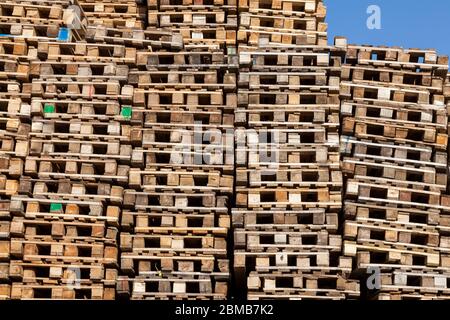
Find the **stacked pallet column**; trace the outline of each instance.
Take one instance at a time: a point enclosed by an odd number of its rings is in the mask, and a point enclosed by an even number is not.
[[[37,44],[38,41],[52,39],[57,40],[68,41],[72,37],[80,41],[83,38],[87,22],[83,14],[82,10],[78,10],[78,5],[77,0],[44,0],[40,1],[30,0],[5,0],[0,3],[0,16],[3,18],[0,26],[0,35],[22,38],[26,38],[28,43]],[[76,29],[72,28],[76,25]]]
[[[10,210],[11,198],[18,194],[20,177],[23,173],[24,161],[28,151],[28,134],[30,130],[30,86],[25,83],[29,77],[28,45],[22,40],[1,39],[0,44],[0,58],[1,62],[0,81],[0,131],[1,135],[0,144],[0,300],[10,299],[11,288],[9,274],[10,246],[10,227],[12,218]]]
[[[141,30],[145,29],[147,15],[145,1],[143,0],[104,0],[100,1],[96,0],[78,0],[78,4],[82,9],[87,20],[90,26],[104,26],[110,28],[141,29]]]
[[[342,71],[341,96],[342,135],[341,140],[343,159],[342,168],[346,183],[344,211],[344,255],[354,258],[354,275],[362,279],[363,296],[372,299],[442,299],[450,293],[448,267],[448,238],[439,235],[445,220],[442,214],[449,209],[448,197],[444,195],[447,188],[447,113],[443,95],[443,84],[448,67],[448,58],[438,56],[434,51],[408,50],[362,46],[348,46],[346,61]]]
[[[153,50],[142,49],[137,52],[137,67],[130,71],[129,83],[135,87],[134,94],[131,138],[133,147],[132,162],[129,178],[129,189],[125,191],[121,239],[121,269],[124,275],[118,283],[118,293],[134,299],[227,299],[230,276],[227,244],[230,221],[229,211],[233,189],[234,158],[233,143],[234,110],[236,105],[236,71],[238,66],[235,53],[236,5],[230,2],[206,4],[199,2],[160,1],[159,6],[148,1],[148,32],[162,31],[178,33],[183,46]]]
[[[241,2],[240,27],[238,35],[240,64],[238,106],[236,114],[236,207],[233,211],[234,241],[234,271],[238,288],[246,287],[247,299],[340,299],[359,296],[358,282],[346,280],[346,274],[351,271],[351,259],[341,257],[342,238],[338,233],[339,226],[338,215],[341,208],[342,179],[339,167],[339,91],[340,59],[333,57],[331,50],[326,43],[325,7],[321,1],[264,1],[251,0]]]
[[[41,38],[37,44],[34,38],[28,39],[34,46],[30,70],[31,86],[31,131],[29,135],[29,152],[25,160],[24,173],[20,180],[19,195],[12,198],[10,210],[14,216],[11,226],[11,263],[9,273],[13,282],[11,297],[15,299],[114,299],[118,267],[118,229],[123,190],[123,185],[127,183],[131,151],[129,140],[129,125],[120,104],[131,101],[133,94],[121,89],[128,79],[128,67],[116,65],[125,54],[124,47],[74,42],[57,42],[52,38]],[[77,40],[73,32],[70,40]]]

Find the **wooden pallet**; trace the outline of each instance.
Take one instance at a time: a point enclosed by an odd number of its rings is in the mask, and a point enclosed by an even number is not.
[[[88,240],[92,238],[99,241],[103,241],[106,243],[116,243],[116,240],[118,232],[117,228],[111,227],[102,221],[88,222],[80,220],[68,221],[54,217],[31,218],[14,217],[11,226],[11,234],[15,237],[26,237],[30,236],[47,237],[57,240],[67,237],[82,241],[85,237]]]
[[[447,205],[443,203],[441,205],[441,193],[438,191],[430,191],[417,189],[412,189],[385,184],[385,185],[375,183],[371,181],[351,180],[347,181],[346,194],[346,199],[355,199],[359,202],[364,203],[372,203],[398,205],[402,207],[409,208],[443,209]]]
[[[108,121],[112,123],[129,123],[133,115],[133,108],[128,105],[122,105],[117,101],[106,101],[100,100],[88,101],[81,99],[77,100],[65,99],[56,99],[33,97],[31,104],[31,114],[41,120],[52,119],[64,121],[78,120],[79,124],[85,121]]]
[[[344,238],[360,242],[369,241],[379,241],[380,243],[393,244],[410,245],[411,248],[438,247],[439,245],[439,233],[437,229],[432,227],[412,227],[411,225],[391,222],[378,222],[359,219],[356,221],[345,221],[344,228]]]
[[[228,211],[228,197],[209,192],[196,193],[192,192],[174,192],[170,191],[160,192],[155,192],[147,191],[141,192],[133,190],[125,190],[123,206],[126,208],[134,208],[137,210],[150,210],[154,212],[195,213],[206,213],[217,212],[221,214],[226,214]]]
[[[205,276],[199,279],[177,278],[159,278],[155,275],[153,278],[133,279],[129,279],[125,278],[119,279],[120,289],[118,289],[118,294],[132,295],[129,297],[133,300],[167,300],[171,299],[176,300],[226,300],[228,291],[228,283],[225,281],[216,281]]]
[[[86,201],[75,199],[67,200],[55,197],[57,199],[31,198],[23,196],[13,196],[10,210],[13,215],[23,216],[28,219],[53,219],[67,221],[81,221],[90,223],[101,222],[106,222],[108,225],[117,226],[119,222],[120,208],[116,206],[109,206],[103,205],[101,201]]]
[[[213,213],[209,214],[188,214],[159,213],[137,212],[125,211],[122,213],[121,224],[122,230],[143,234],[181,234],[204,235],[211,233],[217,235],[226,236],[230,227],[230,217],[227,215],[217,215]]]
[[[166,30],[142,30],[126,28],[109,28],[101,26],[93,26],[87,28],[85,39],[89,42],[127,45],[129,47],[144,48],[150,47],[156,49],[162,48],[177,49],[183,48],[183,38],[177,33]]]
[[[75,300],[115,300],[115,287],[105,287],[101,284],[96,284],[73,286],[72,287],[65,285],[51,285],[31,284],[13,283],[11,290],[11,299],[28,300],[60,300],[64,299]]]
[[[387,141],[373,141],[365,139],[360,139],[350,136],[341,136],[341,153],[348,155],[356,159],[361,159],[365,161],[382,161],[395,163],[402,166],[407,165],[418,167],[426,167],[434,169],[440,172],[445,172],[447,160],[447,154],[443,152],[438,152],[430,146],[421,145],[417,146],[413,144],[399,145],[394,144]]]
[[[236,249],[244,248],[248,251],[253,252],[260,252],[274,250],[282,251],[287,250],[299,251],[300,250],[327,250],[340,252],[342,240],[340,235],[331,235],[326,230],[316,231],[305,230],[297,231],[281,231],[277,230],[275,231],[263,230],[251,231],[239,229],[234,229],[234,245]]]
[[[136,50],[138,49],[117,44],[99,43],[73,42],[64,42],[58,43],[41,41],[38,45],[37,52],[38,57],[43,60],[60,61],[60,60],[71,61],[75,64],[78,62],[105,63],[129,64],[133,66],[136,62]],[[119,65],[116,67],[125,67]]]
[[[58,241],[50,239],[46,236],[29,236],[23,239],[17,238],[11,238],[11,256],[20,259],[25,262],[40,262],[89,263],[99,263],[108,266],[117,266],[118,252],[116,245],[107,245],[102,239],[90,238],[86,238],[79,242],[75,242],[78,237],[66,237]]]
[[[291,296],[301,300],[316,299],[354,299],[359,298],[360,292],[358,280],[348,280],[340,275],[329,275],[325,274],[321,275],[297,273],[299,274],[270,274],[251,272],[248,277],[247,281],[248,291],[247,297],[249,300],[260,299],[286,299]]]
[[[201,70],[205,69],[214,70],[222,70],[226,69],[230,70],[236,70],[239,64],[238,57],[232,49],[231,47],[226,54],[221,50],[196,51],[192,52],[188,51],[166,51],[160,50],[151,52],[146,50],[144,51],[138,50],[136,59],[138,67],[142,69],[144,66],[148,70],[172,70],[175,66],[177,70],[183,70],[190,69]]]
[[[147,234],[137,234],[133,235],[123,232],[120,234],[120,247],[123,253],[131,250],[135,254],[143,255],[145,256],[157,252],[161,254],[166,253],[170,253],[174,255],[182,255],[189,254],[200,255],[204,254],[213,255],[219,258],[224,258],[227,256],[227,252],[226,248],[227,242],[225,238],[208,235],[204,236],[196,235],[169,235]]]
[[[144,29],[144,24],[146,17],[146,8],[142,3],[138,3],[135,1],[126,0],[112,1],[104,1],[100,3],[88,0],[79,0],[79,4],[83,11],[90,25],[96,26],[97,25],[102,25],[108,27],[115,27],[119,28],[123,27],[130,28]]]
[[[324,18],[326,13],[326,8],[322,1],[310,0],[283,0],[279,1],[275,0],[239,0],[239,11],[263,11],[269,13],[274,13],[281,12],[286,15],[302,14],[315,15]]]
[[[411,266],[418,266],[437,267],[440,263],[440,255],[436,248],[428,247],[414,247],[414,250],[411,250],[411,246],[407,244],[392,243],[386,243],[373,240],[365,240],[360,242],[344,241],[343,248],[343,255],[356,257],[356,266],[354,272],[365,271],[368,265],[392,265],[392,267]]]
[[[338,213],[329,213],[324,209],[320,209],[308,210],[294,210],[286,211],[281,209],[279,210],[266,210],[236,209],[232,209],[232,221],[234,228],[243,228],[248,231],[268,230],[287,231],[300,231],[305,230],[318,231],[324,229],[334,234],[338,229]]]
[[[276,252],[272,251],[264,252],[254,252],[239,250],[235,250],[234,261],[234,274],[237,281],[243,281],[248,272],[254,271],[260,273],[283,273],[287,274],[294,273],[309,273],[320,274],[324,273],[333,274],[349,274],[352,270],[352,259],[341,255],[340,249],[336,247],[336,251],[332,252],[326,248],[311,248],[299,251],[290,251]]]
[[[131,277],[139,277],[144,278],[148,276],[152,276],[159,275],[160,277],[169,276],[179,276],[184,274],[189,278],[198,275],[211,276],[224,279],[230,278],[229,267],[229,260],[218,258],[210,254],[184,254],[162,253],[156,251],[143,255],[138,252],[123,252],[121,255],[121,271]]]
[[[24,262],[17,260],[12,260],[9,269],[9,276],[16,282],[21,282],[25,284],[61,285],[79,285],[102,284],[106,286],[115,286],[118,275],[118,270],[106,267],[101,264],[92,264],[72,263],[68,264],[58,263],[36,262]]]
[[[347,48],[347,61],[352,64],[369,65],[408,70],[413,70],[416,72],[429,72],[439,76],[445,76],[448,69],[448,57],[442,56],[438,56],[437,52],[433,50],[422,50],[412,49],[406,50],[401,48],[366,46],[361,46],[349,45]]]

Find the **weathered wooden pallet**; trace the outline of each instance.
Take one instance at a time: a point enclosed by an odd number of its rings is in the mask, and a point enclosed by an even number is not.
[[[217,171],[212,171],[196,170],[192,171],[182,170],[165,170],[145,169],[143,170],[131,168],[129,174],[129,186],[135,188],[142,188],[143,190],[156,191],[154,190],[161,191],[200,192],[213,192],[217,191],[218,194],[231,194],[233,186],[233,177],[224,175]]]
[[[370,203],[398,205],[406,208],[433,209],[442,209],[447,206],[443,200],[441,204],[441,191],[431,191],[416,189],[412,189],[404,187],[399,187],[395,185],[382,184],[369,181],[355,180],[348,180],[346,190],[346,199],[357,199],[358,202],[363,203]]]
[[[375,102],[388,102],[404,104],[421,105],[429,105],[439,101],[443,100],[443,96],[439,94],[435,94],[428,90],[421,88],[416,89],[411,87],[403,88],[399,88],[390,84],[368,82],[364,83],[355,83],[342,80],[340,94],[343,99],[351,99],[358,102],[367,102],[371,103]]]
[[[162,192],[149,192],[151,191],[140,192],[133,190],[125,190],[123,206],[126,208],[134,208],[137,210],[150,210],[154,212],[196,213],[215,212],[219,212],[225,214],[228,212],[228,197],[217,195],[212,192],[192,193],[194,192],[174,192],[170,191]]]
[[[125,211],[122,213],[121,224],[122,230],[130,230],[136,233],[147,234],[182,234],[205,235],[211,233],[217,235],[226,236],[230,227],[230,217],[227,215],[217,215],[213,213],[207,214],[189,214],[157,213],[137,212]]]
[[[234,228],[243,228],[248,231],[269,230],[292,231],[312,230],[317,231],[322,230],[326,230],[334,234],[338,229],[338,213],[328,213],[325,209],[320,209],[302,210],[291,210],[287,211],[283,210],[266,210],[236,209],[232,209],[232,223]]]
[[[209,129],[216,128],[234,128],[234,114],[227,112],[231,110],[225,110],[218,108],[215,110],[211,108],[199,106],[165,105],[160,105],[158,106],[153,106],[149,109],[134,108],[133,112],[138,113],[133,120],[141,119],[143,121],[140,124],[148,128],[159,126],[164,127],[191,127],[198,126]]]
[[[47,155],[39,157],[27,157],[25,164],[25,173],[33,177],[44,179],[54,178],[59,179],[67,179],[91,181],[99,180],[109,182],[114,181],[123,184],[128,182],[128,176],[129,166],[118,164],[116,159],[120,159],[120,156],[108,155],[103,153],[95,155],[91,153],[87,154],[76,152],[71,155],[67,155],[67,150],[58,149],[62,152],[49,152]],[[122,159],[129,159],[127,156]],[[68,144],[68,142],[63,143]]]
[[[119,279],[120,287],[117,294],[127,295],[131,294],[130,298],[133,300],[143,300],[147,299],[156,300],[226,300],[228,292],[228,285],[227,281],[217,281],[206,276],[199,279],[179,278],[159,278],[155,276],[151,278],[134,279],[124,278]]]
[[[219,258],[226,258],[227,254],[227,243],[226,238],[209,235],[204,236],[196,235],[169,235],[147,234],[137,234],[133,235],[123,232],[120,234],[120,249],[124,252],[132,252],[137,255],[141,255],[145,256],[156,252],[160,254],[169,253],[173,255],[197,254],[204,255],[212,255]]]
[[[233,108],[236,104],[236,93],[224,93],[222,89],[216,90],[208,90],[204,89],[196,90],[170,88],[172,89],[157,89],[152,88],[148,89],[136,88],[133,94],[133,105],[138,107],[145,106],[150,109],[150,106],[164,104],[196,106],[210,106],[214,108]]]
[[[361,46],[349,45],[347,48],[347,59],[348,63],[363,65],[369,65],[393,68],[413,71],[418,72],[431,72],[438,76],[445,76],[448,70],[448,57],[442,56],[438,56],[437,52],[433,50],[404,49],[400,48],[368,46]]]
[[[108,266],[117,266],[118,254],[118,250],[117,246],[106,243],[101,239],[87,237],[76,243],[77,237],[65,237],[58,241],[51,239],[47,236],[27,236],[23,239],[17,238],[11,238],[11,256],[21,259],[26,262],[58,262],[71,263],[75,262],[90,263],[99,263]]]
[[[333,253],[329,249],[316,247],[308,249],[293,251],[288,250],[281,252],[267,251],[269,252],[252,252],[240,250],[235,250],[234,255],[234,274],[237,281],[245,281],[246,272],[271,273],[277,274],[282,273],[304,273],[323,274],[324,272],[330,274],[349,274],[352,270],[352,258],[342,256],[338,248]]]
[[[414,166],[418,168],[423,167],[434,168],[439,172],[445,172],[448,157],[446,152],[437,152],[432,146],[408,144],[404,145],[395,144],[388,141],[375,141],[364,139],[360,139],[350,136],[341,136],[341,153],[352,157],[353,158],[366,161],[389,162],[403,166],[407,165]]]
[[[342,174],[338,171],[332,171],[328,168],[320,168],[309,169],[305,168],[301,169],[295,168],[289,168],[288,164],[286,168],[266,169],[251,169],[237,168],[236,173],[236,185],[239,186],[255,187],[259,188],[272,187],[303,187],[310,186],[311,188],[322,187],[327,187],[331,190],[339,190],[343,187],[342,180]]]
[[[144,23],[146,16],[146,8],[142,3],[138,3],[135,1],[112,1],[99,3],[94,1],[84,0],[79,0],[80,7],[82,8],[87,19],[90,25],[103,25],[109,27],[120,27],[144,29]]]
[[[148,168],[165,170],[170,169],[181,169],[179,170],[194,169],[201,170],[206,168],[211,171],[214,170],[228,175],[233,173],[234,167],[234,156],[232,147],[230,142],[226,144],[218,144],[211,147],[204,145],[183,146],[179,143],[162,143],[146,144],[145,148],[134,148],[133,151],[131,162],[134,167]],[[231,137],[228,141],[232,141]]]
[[[391,273],[381,273],[381,286],[378,293],[396,293],[398,292],[402,294],[435,294],[442,296],[450,297],[450,293],[449,280],[450,274],[440,271],[436,272],[432,270],[431,271],[413,270],[411,271],[395,270]]]
[[[169,30],[163,30],[159,29],[155,30],[143,30],[127,28],[109,28],[101,26],[93,26],[87,28],[86,37],[85,37],[88,42],[119,44],[139,48],[145,48],[150,47],[156,49],[160,48],[179,49],[183,49],[183,38],[178,33],[174,33]]]
[[[30,75],[33,76],[39,77],[40,80],[54,79],[57,81],[65,80],[86,81],[93,79],[97,81],[102,80],[115,80],[125,84],[128,78],[128,66],[123,65],[119,66],[113,63],[106,63],[98,62],[94,63],[90,62],[72,62],[50,61],[42,61],[38,62],[31,62]]]
[[[128,83],[143,89],[155,88],[158,89],[183,89],[202,90],[200,89],[214,90],[221,89],[225,92],[233,92],[236,88],[236,74],[228,72],[224,73],[219,73],[215,70],[200,71],[196,70],[192,71],[178,71],[173,70],[167,71],[154,71],[150,72],[146,71],[140,71],[130,70]]]
[[[359,118],[361,117],[352,118],[348,117],[343,119],[343,123],[342,125],[344,134],[354,134],[355,137],[362,139],[370,139],[378,141],[391,141],[400,144],[405,144],[428,145],[440,150],[447,150],[448,138],[448,133],[438,133],[434,126],[426,127],[412,123],[407,123],[392,121],[386,121],[385,119],[373,118]]]
[[[364,272],[370,264],[375,266],[384,265],[391,265],[391,267],[411,266],[432,267],[438,267],[440,264],[440,255],[437,248],[423,246],[421,247],[415,245],[413,249],[410,244],[390,243],[386,243],[374,240],[365,240],[360,242],[344,241],[343,248],[343,254],[346,256],[356,257],[355,261],[356,265],[354,272]]]
[[[136,50],[138,49],[117,44],[99,43],[73,42],[58,42],[60,43],[42,41],[38,43],[37,54],[40,59],[59,61],[59,60],[80,62],[101,63],[117,63],[133,65],[136,63]]]
[[[397,301],[402,300],[409,301],[414,300],[418,301],[437,300],[448,300],[450,296],[446,295],[429,294],[413,293],[391,292],[387,293],[379,293],[371,296],[370,299],[373,300],[393,300]]]
[[[242,106],[248,104],[252,105],[267,104],[271,105],[275,104],[286,105],[299,105],[303,104],[314,105],[330,105],[339,103],[339,98],[337,94],[330,94],[328,90],[314,91],[309,91],[305,90],[302,92],[278,91],[252,90],[247,90],[243,89],[239,90],[238,99],[238,106]]]
[[[57,240],[67,238],[71,238],[77,241],[82,241],[85,239],[94,239],[97,241],[103,241],[106,243],[116,243],[118,231],[117,228],[108,226],[106,222],[100,220],[92,222],[89,222],[81,220],[74,220],[70,221],[55,217],[40,217],[30,218],[29,216],[25,218],[21,217],[14,217],[12,222],[11,233],[14,237],[30,237],[34,236],[51,238]]]
[[[31,284],[13,283],[11,289],[11,299],[28,300],[46,300],[55,299],[60,300],[64,299],[75,300],[115,300],[115,287],[105,287],[101,284],[77,285],[70,286],[64,285],[51,285]]]
[[[160,276],[169,275],[177,276],[184,272],[192,274],[185,274],[189,278],[196,275],[211,275],[215,277],[226,279],[230,278],[229,267],[229,260],[218,258],[211,254],[206,253],[190,254],[184,254],[162,253],[154,251],[143,255],[138,252],[122,252],[121,257],[121,271],[130,276],[134,276],[142,277],[159,274]]]
[[[445,132],[448,122],[444,105],[439,105],[425,109],[423,106],[411,105],[404,106],[381,102],[377,104],[373,104],[369,105],[350,101],[351,102],[343,102],[341,106],[341,114],[346,117],[353,117],[359,120],[363,119],[374,120],[381,119],[388,124],[404,125],[406,127],[416,127],[433,128],[439,132]]]
[[[384,83],[393,85],[402,88],[418,88],[416,89],[425,88],[436,93],[441,93],[442,91],[444,79],[441,77],[434,76],[430,73],[420,73],[409,71],[399,70],[381,67],[371,67],[373,66],[365,67],[360,65],[352,66],[344,65],[342,68],[342,80],[351,81],[362,84],[369,83],[376,85],[384,84]]]
[[[341,191],[330,191],[329,188],[324,187],[320,187],[313,189],[308,187],[288,188],[252,188],[236,187],[236,206],[239,208],[245,207],[250,208],[291,208],[296,209],[303,208],[327,208],[330,210],[338,210],[341,206]]]
[[[88,223],[105,222],[109,225],[114,226],[118,226],[119,222],[120,209],[116,206],[105,206],[99,201],[64,200],[60,199],[31,198],[22,196],[13,196],[10,210],[13,215],[19,215],[31,220],[36,219],[52,220],[53,219],[66,222],[84,222]]]
[[[340,124],[338,107],[335,105],[312,105],[308,104],[300,105],[286,105],[284,106],[268,104],[249,104],[247,108],[239,107],[235,112],[235,124],[253,128],[266,127],[270,128],[279,127],[294,127],[299,128],[303,126],[309,126],[313,124],[326,126],[330,132],[337,130]]]
[[[151,52],[147,50],[138,50],[136,58],[138,67],[146,67],[147,70],[173,70],[174,67],[177,70],[193,69],[198,70],[208,69],[209,70],[220,70],[224,69],[231,70],[237,70],[239,62],[234,50],[229,49],[226,55],[222,50],[196,51],[192,52],[186,51],[165,51],[161,50]]]
[[[80,143],[90,141],[85,139],[87,134],[91,141],[97,141],[123,143],[129,142],[130,126],[116,122],[103,122],[95,120],[86,121],[74,119],[67,121],[56,119],[44,119],[34,116],[32,128],[30,135],[31,139],[38,141],[44,138],[60,140],[69,139],[79,141]],[[120,152],[111,152],[111,154],[116,154]],[[31,146],[32,150],[35,146]],[[108,147],[113,149],[113,146]],[[48,109],[50,106],[46,105]]]
[[[195,11],[188,7],[181,9],[181,11],[168,9],[156,11],[149,10],[148,15],[148,22],[150,26],[165,28],[172,27],[176,28],[185,27],[201,27],[207,25],[213,27],[223,27],[227,29],[237,29],[238,23],[238,18],[235,12],[229,11],[219,7],[212,9],[204,10],[197,7]]]
[[[359,282],[356,280],[349,280],[340,275],[326,274],[306,274],[302,273],[294,274],[271,274],[251,272],[248,277],[247,281],[248,293],[247,295],[248,299],[259,298],[266,296],[276,299],[280,296],[294,296],[298,298],[308,299],[322,299],[326,298],[335,299],[339,298],[344,299],[354,299],[359,298],[360,294]]]
[[[121,105],[119,101],[88,100],[78,99],[80,100],[62,99],[46,99],[37,97],[33,97],[31,104],[31,114],[38,119],[41,118],[41,121],[47,119],[53,119],[69,121],[74,120],[80,123],[84,122],[86,120],[109,121],[112,123],[117,123],[116,121],[123,123],[129,123],[133,116],[133,108],[129,105]]]
[[[328,250],[333,252],[340,252],[341,248],[342,240],[340,235],[331,235],[325,230],[317,231],[303,230],[294,232],[293,230],[285,231],[275,230],[277,231],[263,230],[251,231],[239,229],[234,229],[234,245],[236,249],[244,248],[248,251],[253,252],[261,252],[273,250],[282,251],[286,251],[290,250],[295,251],[314,249]]]
[[[125,103],[130,103],[133,96],[133,88],[130,86],[122,86],[118,80],[112,80],[100,82],[93,81],[93,79],[89,79],[84,81],[80,79],[76,81],[70,81],[62,79],[44,80],[34,79],[32,85],[32,95],[39,96],[45,98],[77,99],[80,98],[88,100],[119,100]]]
[[[343,159],[342,168],[344,176],[353,179],[358,179],[364,176],[364,179],[382,182],[387,181],[402,187],[414,186],[416,188],[438,190],[445,190],[447,186],[447,174],[442,172],[437,172],[436,168],[423,167],[419,166],[407,165],[403,166],[395,163],[377,161],[370,159],[358,159],[347,157]]]
[[[395,205],[391,205],[387,206],[378,204],[357,203],[345,200],[344,205],[344,214],[347,219],[356,220],[364,220],[376,222],[384,222],[389,221],[407,224],[413,227],[433,226],[437,228],[440,226],[443,228],[448,227],[441,218],[439,209],[429,209],[425,210],[417,208],[405,208]]]
[[[239,10],[244,11],[261,10],[272,9],[266,11],[282,11],[287,15],[297,13],[303,13],[311,15],[316,15],[320,16],[325,17],[326,12],[326,8],[322,2],[323,1],[309,0],[239,0]]]
[[[426,227],[412,226],[408,224],[404,224],[391,222],[378,222],[359,219],[356,221],[345,221],[344,226],[344,231],[343,235],[345,239],[354,240],[361,242],[369,241],[373,240],[388,244],[389,243],[396,243],[404,245],[410,244],[411,248],[434,247],[439,247],[439,233],[437,229],[432,227]]]
[[[100,201],[111,204],[118,205],[122,204],[123,194],[123,187],[106,183],[96,181],[94,182],[78,182],[65,179],[52,180],[36,179],[31,179],[28,177],[23,177],[20,181],[20,193],[32,195],[38,198],[53,198],[58,195],[61,199],[79,199],[96,201]]]
[[[12,260],[9,269],[9,276],[15,282],[21,282],[25,284],[62,285],[74,286],[83,285],[88,285],[98,283],[108,286],[115,286],[119,270],[107,267],[101,264],[94,264],[72,263],[68,264],[60,263],[34,262],[23,262],[19,260]]]

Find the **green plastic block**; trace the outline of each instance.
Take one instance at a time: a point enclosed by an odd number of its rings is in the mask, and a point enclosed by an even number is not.
[[[44,113],[54,113],[55,111],[55,106],[51,104],[45,104],[44,107]]]
[[[126,118],[131,118],[132,112],[132,107],[130,106],[122,106],[121,113],[122,116]]]
[[[61,203],[52,203],[50,206],[50,212],[61,211],[62,211],[63,207]]]

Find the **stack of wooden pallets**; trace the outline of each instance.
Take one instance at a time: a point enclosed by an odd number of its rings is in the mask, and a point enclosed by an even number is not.
[[[240,10],[247,10],[240,15],[241,23],[238,36],[240,64],[238,106],[236,113],[236,207],[233,211],[234,239],[234,271],[238,284],[247,283],[247,299],[339,299],[359,297],[359,287],[357,281],[347,281],[346,276],[351,270],[351,259],[341,257],[342,238],[338,233],[339,225],[338,217],[341,207],[342,177],[339,168],[339,96],[340,60],[326,44],[326,26],[323,22],[325,11],[322,1],[265,1],[249,0]]]
[[[124,187],[127,183],[131,156],[129,112],[134,90],[128,84],[128,67],[125,62],[135,63],[135,50],[129,50],[122,45],[110,44],[93,44],[82,41],[71,42],[71,37],[63,39],[42,34],[39,39],[24,37],[29,46],[27,58],[29,65],[27,81],[31,98],[28,113],[31,117],[31,126],[27,136],[27,149],[23,170],[18,186],[18,195],[12,196],[9,210],[13,216],[10,229],[10,256],[9,277],[12,282],[11,299],[114,299],[118,267],[118,228]],[[65,15],[69,11],[83,17],[73,6],[73,1],[47,1],[40,6],[29,5],[42,16],[50,6],[50,13],[61,7]]]
[[[237,5],[236,0],[148,0],[148,23],[149,29],[157,27],[173,31],[182,35],[187,47],[194,46],[211,46],[216,47],[217,45],[228,46],[234,46],[236,41],[237,17]]]
[[[234,156],[233,145],[234,110],[236,105],[236,72],[238,65],[233,44],[236,39],[219,36],[230,25],[222,19],[232,13],[236,14],[236,4],[224,6],[216,4],[166,2],[160,1],[158,9],[149,2],[149,28],[144,33],[165,32],[171,34],[172,48],[165,45],[153,50],[138,49],[136,66],[130,70],[128,83],[134,87],[131,143],[133,147],[129,180],[129,189],[125,190],[121,228],[121,270],[124,275],[118,282],[118,293],[133,299],[223,299],[227,297],[230,277],[227,241],[230,222],[229,210],[233,191]],[[219,19],[205,29],[211,15],[215,19]]]
[[[13,41],[9,39],[0,39],[0,60],[2,65],[0,75],[0,194],[0,299],[10,299],[9,263],[10,257],[10,236],[11,214],[10,210],[11,198],[19,192],[19,179],[23,173],[24,161],[28,151],[28,134],[30,130],[30,86],[20,82],[27,79],[29,74],[28,50],[27,44],[22,40]]]
[[[104,0],[100,1],[94,0],[78,0],[79,5],[82,9],[90,26],[94,26],[101,25],[113,28],[129,28],[144,29],[146,24],[146,18],[147,16],[145,2],[144,0]]]
[[[449,229],[442,226],[442,213],[448,210],[450,204],[444,194],[447,188],[447,115],[443,94],[443,85],[447,71],[448,58],[439,56],[432,50],[406,50],[394,48],[363,46],[348,46],[345,64],[342,69],[341,98],[343,171],[346,182],[344,214],[344,255],[354,258],[354,274],[363,280],[368,288],[367,297],[375,299],[438,299],[448,297],[450,292],[448,266],[448,238],[440,237],[440,231]]]
[[[87,22],[76,0],[44,0],[40,1],[32,0],[5,0],[0,3],[0,16],[1,20],[0,27],[0,33],[3,37],[8,36],[17,38],[26,38],[29,43],[37,44],[40,40],[53,39],[57,39],[65,41],[73,39],[80,40],[83,38]]]

